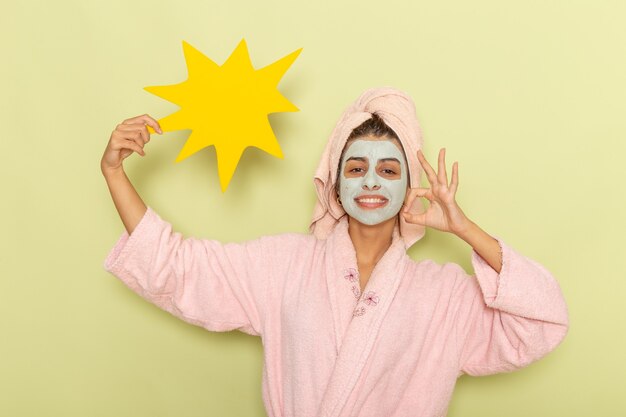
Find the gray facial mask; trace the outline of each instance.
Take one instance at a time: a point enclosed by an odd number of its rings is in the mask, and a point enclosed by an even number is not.
[[[375,225],[383,222],[397,215],[403,204],[407,187],[407,168],[404,156],[395,144],[388,140],[355,140],[347,149],[341,162],[340,191],[340,197],[344,210],[352,217],[365,225]],[[395,159],[400,162],[400,179],[395,179],[386,178],[378,168],[380,161],[386,159]],[[351,158],[364,158],[367,162],[367,167],[361,175],[349,178],[345,176],[346,161]]]

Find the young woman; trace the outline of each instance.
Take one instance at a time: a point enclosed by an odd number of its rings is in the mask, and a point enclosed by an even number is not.
[[[124,173],[122,161],[134,152],[142,155],[149,136],[146,125],[160,132],[157,121],[146,115],[130,119],[116,126],[100,164],[115,204],[126,230],[105,261],[105,267],[141,296],[186,321],[212,331],[238,330],[262,337],[264,348],[263,396],[268,416],[444,416],[456,381],[461,374],[483,375],[516,370],[546,355],[560,343],[568,329],[567,309],[557,282],[546,269],[482,230],[465,215],[454,199],[458,184],[458,165],[454,163],[450,180],[445,165],[445,149],[440,151],[436,172],[421,154],[422,142],[412,100],[400,91],[388,88],[368,90],[346,110],[331,136],[314,178],[318,197],[309,235],[291,234],[264,237],[240,244],[222,244],[212,240],[184,238],[143,202]],[[471,246],[475,276],[469,276],[457,264],[440,265],[432,261],[413,262],[406,254],[406,249],[423,236],[425,226],[455,234]],[[420,188],[420,166],[426,174],[430,188]],[[420,202],[422,197],[430,202],[426,211]]]

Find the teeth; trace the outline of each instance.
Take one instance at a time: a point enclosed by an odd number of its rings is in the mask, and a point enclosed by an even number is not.
[[[358,202],[375,204],[379,203],[383,203],[387,200],[375,198],[362,198],[357,200]]]

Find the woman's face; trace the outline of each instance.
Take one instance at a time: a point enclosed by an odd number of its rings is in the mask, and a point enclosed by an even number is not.
[[[346,213],[360,222],[367,225],[375,225],[383,222],[397,215],[401,208],[406,194],[408,179],[407,166],[403,152],[398,141],[385,137],[379,138],[371,136],[364,136],[356,139],[349,144],[342,157],[339,182],[339,194],[341,202]]]

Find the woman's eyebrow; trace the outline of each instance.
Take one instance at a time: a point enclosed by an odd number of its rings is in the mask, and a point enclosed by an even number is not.
[[[400,164],[400,161],[396,158],[382,158],[377,161],[382,162],[398,162],[396,163]]]
[[[350,157],[345,161],[347,162],[353,160],[359,161],[362,162],[367,162],[367,158],[363,157]]]

